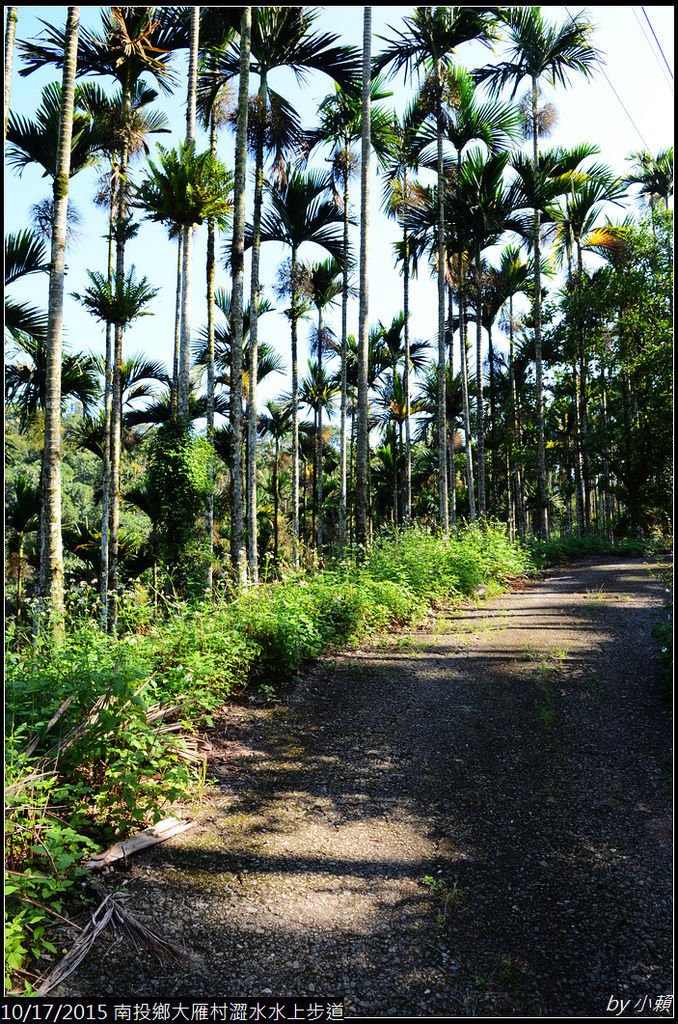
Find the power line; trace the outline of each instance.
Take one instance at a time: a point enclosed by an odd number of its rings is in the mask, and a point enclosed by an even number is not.
[[[651,22],[645,8],[641,6],[641,9],[647,21],[653,36],[668,70],[672,80],[674,77],[667,59],[657,37]]]
[[[643,136],[640,130],[631,116],[618,93],[607,74],[602,65],[600,69],[603,76],[610,87],[630,123],[638,135],[646,150],[650,152],[650,147]],[[564,8],[574,25],[576,21],[567,7]]]
[[[648,46],[654,57],[665,79],[671,88],[672,88],[671,82],[667,77],[666,71],[657,53],[639,16],[635,7],[632,7],[633,14],[647,42]]]

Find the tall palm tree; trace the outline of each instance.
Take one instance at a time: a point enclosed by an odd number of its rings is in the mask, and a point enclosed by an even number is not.
[[[417,266],[416,253],[412,249],[410,235],[410,211],[425,202],[425,194],[413,176],[420,166],[419,156],[421,148],[420,133],[422,114],[421,104],[416,100],[408,108],[400,120],[394,115],[391,138],[385,163],[385,185],[382,204],[387,214],[400,220],[402,232],[402,237],[396,245],[397,260],[402,268],[403,284],[403,307],[404,363],[403,378],[406,410],[405,421],[405,478],[403,519],[408,523],[411,517],[412,491],[411,380],[410,301],[410,277],[415,275]]]
[[[362,124],[362,98],[358,86],[346,82],[343,87],[337,84],[334,92],[325,97],[318,108],[318,127],[306,133],[305,145],[309,155],[318,147],[330,146],[331,181],[335,200],[341,207],[343,216],[343,275],[340,360],[343,368],[340,404],[340,448],[338,545],[340,550],[345,549],[347,516],[347,382],[345,370],[347,355],[348,321],[348,303],[353,291],[350,282],[351,260],[349,241],[349,229],[352,223],[349,201],[350,181],[359,166],[359,160],[353,148],[361,140]],[[391,94],[385,91],[382,80],[377,76],[370,84],[370,132],[372,146],[382,164],[393,140],[392,117],[377,102]]]
[[[217,81],[216,73],[212,68],[212,55],[230,44],[237,34],[238,24],[231,10],[201,8],[200,38],[202,51],[202,65],[199,70],[198,81],[207,74],[214,88],[206,100],[202,100],[198,89],[196,98],[203,125],[209,133],[211,155],[216,158],[218,128],[225,123],[231,95],[226,84],[220,85]],[[206,297],[207,301],[206,358],[207,373],[206,396],[206,437],[214,451],[215,411],[215,335],[216,237],[217,226],[213,217],[207,220],[206,268]],[[207,500],[206,526],[209,548],[207,567],[206,591],[211,594],[213,585],[213,571],[215,492],[212,486]],[[210,467],[210,476],[214,481],[215,467],[213,458]]]
[[[541,254],[541,244],[542,224],[547,235],[558,234],[558,201],[589,179],[584,163],[599,151],[595,144],[583,143],[570,149],[556,147],[539,153],[539,172],[535,172],[534,161],[522,153],[515,153],[512,158],[512,168],[517,173],[513,185],[514,190],[515,222],[518,233],[527,244],[531,252],[535,252],[534,233],[534,211],[538,210],[540,223],[540,235],[538,246]],[[540,257],[540,280],[552,272],[551,262]],[[539,447],[537,443],[537,532],[539,532]],[[531,294],[533,312],[537,305],[541,308],[542,295],[537,304],[533,297],[535,278]],[[538,413],[540,387],[536,380],[536,404]],[[543,358],[537,359],[537,348],[535,340],[535,367]],[[537,439],[539,442],[539,416],[537,415]],[[581,479],[576,489],[583,494]],[[579,471],[575,460],[575,473]]]
[[[247,568],[244,532],[244,501],[241,462],[242,436],[241,418],[242,402],[242,360],[243,338],[245,225],[245,207],[250,49],[252,18],[252,7],[244,7],[241,15],[238,109],[235,154],[233,235],[230,256],[232,280],[231,339],[231,383],[230,420],[232,451],[231,472],[231,559],[235,585],[241,587],[247,583]]]
[[[298,321],[302,311],[302,277],[300,273],[299,250],[306,243],[313,242],[322,247],[340,263],[343,255],[341,216],[328,194],[330,176],[315,171],[306,173],[288,167],[285,180],[280,189],[268,183],[266,190],[268,204],[262,213],[261,242],[276,241],[290,248],[289,288],[291,303],[288,314],[291,325],[291,353],[293,428],[293,508],[293,560],[296,568],[299,560],[299,437],[298,402]]]
[[[270,400],[266,405],[266,413],[259,414],[259,432],[273,438],[274,444],[273,479],[274,517],[274,564],[277,569],[279,562],[279,509],[280,503],[279,466],[281,447],[286,437],[290,434],[292,426],[292,411],[290,403]]]
[[[370,237],[369,204],[370,196],[371,88],[371,7],[364,7],[363,12],[363,48],[361,170],[359,297],[359,357],[356,466],[356,539],[359,549],[365,551],[369,540],[368,525],[369,423],[368,394],[369,277],[368,272],[368,260]]]
[[[483,274],[481,255],[486,246],[496,243],[506,229],[520,227],[518,220],[513,217],[516,191],[506,182],[504,176],[509,160],[509,152],[493,152],[485,156],[478,150],[470,154],[461,166],[454,194],[449,204],[453,220],[457,220],[467,231],[474,257],[476,340],[478,502],[480,515],[485,516],[487,511],[486,490],[484,412],[481,336],[483,324]]]
[[[465,438],[467,487],[469,504],[469,518],[473,523],[476,518],[476,507],[472,447],[472,436],[469,393],[467,322],[467,291],[465,283],[469,275],[470,252],[473,248],[473,240],[467,227],[460,219],[460,203],[455,199],[456,193],[448,188],[446,202],[446,240],[448,251],[446,278],[451,290],[456,290],[459,312],[457,319],[460,337],[460,361]],[[428,186],[422,190],[421,201],[411,212],[411,249],[419,259],[425,252],[435,261],[438,248],[437,237],[437,188]],[[450,334],[453,335],[455,320],[450,302]],[[453,500],[449,500],[450,516],[454,514]],[[453,361],[450,356],[449,368],[453,377]],[[436,384],[439,388],[439,373],[436,377]],[[439,416],[434,420],[438,426]]]
[[[132,83],[130,99],[125,104],[122,87],[110,98],[104,96],[101,89],[89,83],[81,99],[82,108],[88,110],[97,128],[98,147],[109,160],[109,170],[102,178],[95,202],[108,210],[108,260],[107,264],[108,284],[112,289],[116,262],[115,255],[117,208],[123,186],[128,202],[131,198],[131,180],[120,182],[120,155],[127,151],[129,162],[141,154],[149,155],[147,135],[168,132],[167,121],[163,113],[150,108],[157,97],[157,91],[137,80]],[[105,426],[103,482],[102,490],[101,565],[100,579],[103,586],[108,587],[109,547],[111,523],[112,452],[117,445],[113,435],[114,328],[112,323],[106,323],[104,385],[104,420]],[[132,237],[137,228],[128,217],[125,238]],[[121,403],[124,390],[122,379],[115,392]],[[107,592],[102,590],[102,612],[108,607]],[[121,422],[122,411],[116,412],[116,425]]]
[[[125,279],[125,244],[130,236],[128,210],[128,166],[135,138],[126,130],[133,120],[133,99],[135,87],[146,74],[152,75],[162,90],[170,92],[175,82],[171,64],[174,47],[182,44],[173,16],[166,18],[159,16],[158,8],[125,6],[102,9],[100,32],[83,28],[78,37],[77,74],[113,78],[120,86],[120,147],[116,178],[115,274],[120,282]],[[121,380],[123,329],[120,324],[115,328],[111,389],[111,478],[110,575],[113,584],[117,579],[117,559],[119,520],[119,483],[121,436]],[[64,32],[43,22],[44,30],[36,40],[19,42],[19,49],[25,62],[19,74],[26,76],[47,65],[63,66],[65,49]]]
[[[122,334],[123,330],[139,317],[150,314],[146,307],[157,294],[157,289],[152,288],[145,277],[138,281],[135,277],[135,270],[133,266],[121,280],[115,273],[112,277],[89,271],[90,286],[82,293],[74,293],[74,297],[98,320],[106,324],[107,332],[111,326]],[[120,509],[120,468],[121,444],[110,445],[110,460],[108,456],[108,444],[105,449],[102,505],[100,593],[101,605],[100,619],[103,628],[117,624],[117,555],[112,561],[109,543],[113,533],[109,526],[113,508]],[[123,386],[123,361],[121,360],[117,373],[119,383],[112,404],[111,422],[121,435],[122,428]],[[113,596],[113,606],[109,609],[109,591]],[[104,370],[107,377],[108,359]]]
[[[447,531],[449,527],[447,484],[447,449],[445,429],[445,399],[446,331],[445,298],[446,281],[444,142],[445,113],[444,106],[444,72],[450,65],[455,51],[462,43],[472,40],[488,41],[493,34],[493,9],[454,7],[417,7],[413,16],[404,19],[404,27],[376,59],[375,66],[379,71],[391,65],[393,73],[400,71],[424,73],[433,98],[432,106],[436,132],[437,211],[438,321],[439,406],[440,410],[438,421],[439,519],[442,530]]]
[[[308,376],[301,381],[299,392],[300,403],[309,407],[314,413],[315,453],[313,474],[315,483],[314,505],[316,526],[315,539],[318,558],[322,560],[323,546],[323,461],[324,438],[322,424],[322,411],[326,411],[329,417],[332,413],[334,400],[338,390],[337,384],[322,366],[320,359],[308,361]]]
[[[305,276],[309,300],[315,306],[318,316],[315,344],[315,352],[317,356],[319,373],[323,374],[323,355],[328,346],[327,331],[323,320],[324,311],[333,304],[343,291],[343,272],[341,263],[331,258],[323,262],[308,267]],[[317,525],[316,540],[318,556],[322,558],[323,542],[323,521],[322,424],[323,403],[318,402],[316,413],[317,450],[316,455],[316,491]]]
[[[535,178],[540,176],[539,125],[539,82],[544,78],[551,84],[566,87],[571,73],[579,73],[588,78],[592,76],[599,62],[599,53],[591,44],[592,26],[580,13],[559,27],[548,25],[540,7],[517,7],[504,10],[500,14],[508,33],[508,59],[478,70],[475,74],[477,81],[486,81],[495,96],[507,85],[511,87],[511,96],[515,95],[521,83],[527,78],[531,85],[533,162]],[[535,206],[533,214],[533,234],[535,283],[533,288],[535,347],[535,359],[538,442],[537,447],[537,533],[544,538],[548,535],[548,487],[544,425],[541,306],[541,244],[540,240],[541,210]]]
[[[576,490],[578,525],[580,533],[591,528],[591,481],[589,460],[587,379],[589,362],[580,307],[584,276],[583,250],[594,248],[597,252],[609,246],[614,248],[619,242],[618,232],[611,226],[595,226],[607,203],[618,203],[626,194],[626,182],[616,177],[608,167],[596,164],[587,168],[585,174],[573,180],[567,193],[562,196],[560,204],[551,208],[549,212],[553,218],[556,244],[556,253],[567,266],[567,287],[570,292],[579,298],[575,318],[575,348],[579,366],[578,373],[574,371],[574,420],[576,460],[575,465],[579,485]]]
[[[353,48],[336,45],[339,38],[332,34],[313,31],[319,12],[314,9],[298,7],[253,7],[252,30],[250,44],[250,74],[259,77],[259,88],[250,113],[251,130],[255,161],[254,174],[254,205],[251,231],[252,257],[250,307],[254,312],[250,328],[251,355],[255,364],[258,357],[258,333],[257,312],[260,302],[260,266],[261,222],[264,194],[264,163],[267,152],[273,159],[273,168],[280,183],[287,162],[294,151],[300,148],[303,138],[300,122],[293,106],[271,87],[270,78],[276,69],[290,68],[300,83],[306,82],[309,71],[321,71],[340,83],[348,84],[355,77],[357,66]],[[257,423],[256,394],[254,390],[248,397],[248,457],[247,480],[248,558],[252,579],[257,579],[256,502],[256,438]],[[212,54],[202,93],[214,92],[237,73],[238,51],[234,46],[225,46]],[[256,370],[250,378],[251,387],[256,388]]]
[[[626,176],[625,181],[630,184],[639,186],[639,195],[641,199],[649,203],[653,234],[655,230],[655,222],[654,211],[657,200],[662,200],[668,210],[669,197],[673,194],[673,146],[659,152],[654,156],[646,151],[640,151],[632,154],[628,157],[628,161],[633,161],[630,173]]]
[[[64,56],[62,86],[62,111],[56,172],[54,180],[54,216],[51,249],[48,314],[45,413],[45,434],[42,472],[41,549],[39,591],[41,599],[46,602],[52,630],[57,634],[63,627],[64,594],[63,585],[63,560],[61,526],[61,388],[62,340],[68,188],[70,165],[80,8],[69,6],[64,34]]]
[[[499,311],[509,305],[503,324],[509,339],[509,353],[508,368],[510,401],[506,416],[509,423],[510,442],[507,446],[507,496],[509,511],[509,525],[512,535],[518,534],[523,539],[525,532],[523,513],[524,505],[522,471],[520,452],[521,445],[516,372],[514,298],[520,294],[529,295],[533,282],[533,271],[530,261],[522,260],[519,246],[507,244],[502,251],[495,279],[496,303]]]
[[[181,143],[177,149],[168,149],[158,144],[159,158],[157,162],[150,160],[144,177],[135,191],[134,205],[144,211],[148,219],[171,225],[182,253],[181,320],[183,325],[180,344],[178,379],[176,383],[178,416],[185,419],[187,414],[187,395],[190,379],[190,351],[186,354],[185,328],[188,315],[183,311],[190,294],[190,253],[185,229],[213,220],[218,227],[225,228],[229,222],[232,209],[232,178],[224,164],[209,151],[197,152],[194,141]]]

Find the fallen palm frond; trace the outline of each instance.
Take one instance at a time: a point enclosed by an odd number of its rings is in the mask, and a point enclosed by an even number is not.
[[[123,905],[123,901],[129,898],[129,894],[119,893],[107,893],[92,915],[91,919],[67,954],[49,973],[40,979],[36,986],[36,992],[41,995],[46,995],[70,976],[89,954],[97,939],[107,929],[130,942],[136,950],[146,949],[155,955],[159,960],[179,963],[185,961],[188,951],[162,938],[135,918]]]
[[[153,826],[144,830],[131,838],[117,843],[108,849],[84,862],[83,867],[92,870],[101,870],[118,860],[127,858],[131,854],[165,841],[171,837],[182,833],[195,825],[195,822],[173,818],[169,818],[158,822]]]

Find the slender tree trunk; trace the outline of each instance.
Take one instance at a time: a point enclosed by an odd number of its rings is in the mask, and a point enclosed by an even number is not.
[[[215,247],[216,224],[213,219],[208,222],[206,262],[207,345],[206,437],[210,447],[210,462],[209,467],[210,491],[208,496],[205,520],[207,539],[207,558],[205,588],[208,595],[212,595],[213,587],[214,524],[214,492],[215,470],[214,436],[215,418]],[[210,153],[216,157],[216,122],[213,110],[210,120]]]
[[[484,518],[487,512],[486,499],[485,435],[484,412],[484,395],[482,365],[482,276],[480,260],[480,249],[478,248],[476,256],[477,262],[476,271],[478,276],[477,283],[476,308],[476,362],[477,436],[478,482],[478,495],[479,515]]]
[[[300,462],[299,429],[298,358],[298,325],[297,302],[297,257],[296,248],[292,247],[291,264],[292,287],[291,306],[291,347],[292,399],[292,479],[293,531],[292,543],[293,547],[293,568],[298,569],[300,560],[299,542],[300,538]]]
[[[448,489],[449,516],[451,531],[456,534],[457,525],[456,502],[456,476],[454,452],[455,447],[454,443],[455,425],[454,421],[449,425],[448,436],[448,460],[449,466]],[[454,313],[453,290],[453,285],[449,282],[447,287],[448,297],[449,366],[449,376],[451,386],[454,381],[454,324],[453,317]]]
[[[581,537],[585,532],[584,498],[581,447],[581,431],[579,413],[579,393],[577,363],[575,358],[572,365],[573,393],[572,403],[573,425],[573,451],[576,519],[577,525],[577,535]]]
[[[614,512],[612,499],[610,466],[608,454],[609,450],[608,436],[607,389],[604,359],[601,359],[600,371],[601,391],[601,411],[604,441],[603,446],[603,472],[605,483],[605,490],[604,503],[606,523],[608,538],[612,541],[614,540],[613,517]]]
[[[516,530],[520,539],[524,538],[523,502],[520,463],[521,444],[517,386],[515,371],[515,353],[513,299],[511,295],[509,307],[509,367],[512,410],[512,434],[513,463],[512,472],[515,501],[515,518]]]
[[[277,573],[279,556],[279,471],[278,467],[279,459],[279,443],[276,437],[274,448],[273,483],[274,513],[274,564]]]
[[[48,317],[42,512],[44,524],[40,565],[40,597],[46,608],[53,634],[57,635],[63,630],[64,597],[63,559],[61,525],[61,388],[63,312],[68,195],[80,7],[69,7],[65,29],[61,108],[56,173],[54,181],[54,207],[51,250]]]
[[[588,437],[588,363],[583,325],[580,320],[577,326],[578,342],[580,398],[579,413],[581,436],[582,471],[584,490],[584,519],[586,531],[590,533],[591,525],[591,479]],[[577,244],[577,287],[580,295],[583,281],[583,268],[581,247]],[[580,307],[578,303],[578,319],[580,316]]]
[[[104,421],[102,483],[101,535],[99,592],[100,596],[100,623],[103,630],[107,630],[108,616],[109,550],[110,516],[112,427],[113,349],[113,325],[107,322],[105,340],[104,393]],[[112,287],[114,276],[115,187],[112,179],[109,207],[108,262],[108,285]]]
[[[237,586],[244,586],[247,581],[247,570],[244,531],[244,513],[242,467],[242,370],[244,329],[243,324],[245,203],[249,74],[252,9],[248,6],[242,10],[240,37],[240,70],[234,177],[234,218],[232,248],[231,390],[230,401],[232,502],[231,513],[231,555],[233,574]]]
[[[179,368],[181,328],[183,281],[183,231],[180,229],[177,235],[177,264],[175,310],[172,375],[171,402],[172,416],[178,416],[179,390]]]
[[[440,63],[436,58],[434,71],[436,95],[437,143],[437,187],[438,273],[437,278],[438,294],[438,380],[437,413],[439,517],[441,528],[445,534],[449,530],[447,484],[446,423],[446,392],[445,309],[445,276],[446,254],[445,231],[445,187],[443,153],[443,132],[442,89]]]
[[[542,539],[548,539],[548,503],[549,497],[546,464],[546,451],[545,447],[542,342],[541,307],[541,244],[540,233],[541,219],[539,207],[535,207],[534,216],[534,311],[535,353],[537,440],[537,534]],[[532,112],[533,154],[535,179],[539,171],[538,101],[537,78],[532,77]]]
[[[341,377],[340,396],[340,476],[338,530],[338,543],[340,555],[344,554],[347,538],[347,440],[348,436],[347,425],[347,345],[348,329],[347,325],[348,291],[349,212],[348,170],[344,170],[343,207],[343,255],[342,278],[342,314],[340,368]]]
[[[369,282],[368,269],[369,247],[369,183],[371,132],[370,119],[371,53],[371,7],[364,7],[363,34],[362,111],[360,268],[358,406],[356,534],[357,543],[364,551],[368,544],[368,488],[369,432],[368,388]]]
[[[317,518],[316,525],[316,539],[318,558],[322,560],[323,550],[323,535],[324,531],[323,514],[323,449],[322,426],[322,395],[318,395],[317,425],[316,472],[316,501],[317,509],[316,514]],[[322,340],[324,328],[322,313],[322,309],[318,309],[318,372],[319,380],[322,386],[323,357],[322,346]]]
[[[473,466],[469,390],[467,355],[467,342],[466,301],[462,275],[463,271],[460,260],[460,360],[462,387],[462,398],[464,413],[466,468],[467,484],[469,504],[469,520],[474,523],[476,519],[476,509]]]
[[[119,533],[121,490],[122,406],[123,326],[116,323],[114,333],[111,432],[111,518],[109,552],[109,596],[110,610],[108,622],[109,629],[117,627],[119,592]],[[127,174],[129,159],[129,146],[126,134],[121,153],[118,187],[116,233],[116,261],[115,276],[118,281],[124,280],[125,268],[126,221],[127,207]],[[128,125],[131,118],[132,83],[129,70],[123,91],[122,108],[122,124]]]
[[[404,521],[406,525],[410,524],[412,513],[412,460],[411,419],[411,355],[409,313],[409,273],[410,247],[408,226],[407,185],[407,171],[404,172],[404,181],[405,213],[403,223],[403,305],[404,327],[404,381],[405,403],[405,471],[404,504]]]
[[[23,606],[23,576],[22,571],[23,567],[24,545],[24,535],[22,532],[19,537],[17,556],[17,622],[21,622]]]
[[[192,271],[193,227],[184,225],[181,229],[182,241],[182,275],[181,298],[181,318],[179,356],[178,389],[178,415],[181,420],[188,424],[190,413],[190,309],[192,285]]]
[[[253,224],[250,303],[250,329],[249,333],[250,363],[247,428],[248,435],[247,490],[247,538],[250,579],[254,583],[258,583],[258,534],[257,511],[257,459],[256,438],[257,416],[258,352],[258,310],[260,299],[261,218],[264,180],[264,149],[265,115],[267,100],[267,74],[263,69],[260,73],[259,104],[255,159],[255,184]]]
[[[190,349],[193,231],[193,225],[182,225],[183,243],[182,300],[181,330],[179,361],[179,382],[178,417],[188,423],[190,416]],[[186,121],[186,142],[195,142],[196,110],[200,7],[191,7],[191,17]]]
[[[488,321],[486,327],[488,338],[489,383],[491,424],[490,428],[491,448],[491,511],[493,515],[499,515],[498,478],[498,460],[496,432],[497,411],[496,406],[496,396],[494,376],[494,351],[491,318],[488,314]]]
[[[7,7],[7,10],[4,58],[4,141],[6,143],[7,127],[10,104],[11,81],[15,35],[16,31],[17,15],[18,7]]]

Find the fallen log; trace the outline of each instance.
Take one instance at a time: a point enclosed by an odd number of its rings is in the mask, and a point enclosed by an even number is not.
[[[124,841],[118,842],[106,850],[90,858],[83,863],[83,867],[93,871],[102,870],[119,859],[126,859],[130,855],[158,844],[193,827],[197,822],[185,819],[181,820],[172,817],[163,820]]]

